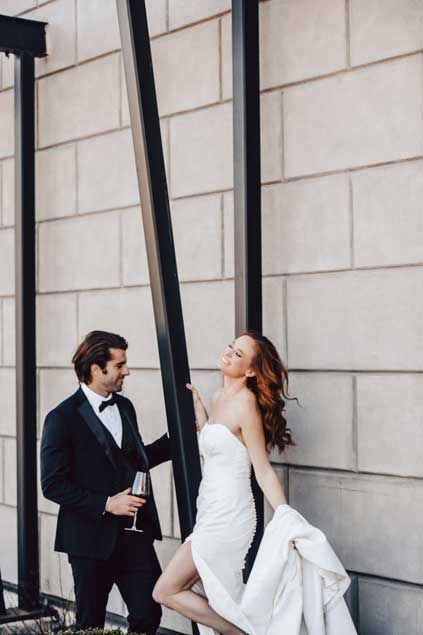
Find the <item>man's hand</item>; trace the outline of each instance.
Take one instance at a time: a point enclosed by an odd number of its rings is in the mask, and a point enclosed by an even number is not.
[[[145,504],[146,500],[135,496],[130,495],[131,488],[130,487],[125,490],[115,495],[110,497],[107,503],[105,511],[118,516],[134,516],[136,511]]]

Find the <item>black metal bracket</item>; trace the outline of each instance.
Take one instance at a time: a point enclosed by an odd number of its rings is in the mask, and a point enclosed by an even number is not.
[[[45,30],[47,23],[38,21],[15,17],[0,15],[0,52],[17,54],[24,53],[30,54],[34,57],[43,57],[47,55],[46,40]]]

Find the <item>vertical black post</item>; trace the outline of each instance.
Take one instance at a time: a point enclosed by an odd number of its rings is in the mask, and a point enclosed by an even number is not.
[[[201,473],[194,421],[194,414],[191,395],[185,386],[189,379],[189,369],[170,212],[162,144],[146,13],[145,0],[117,0],[117,6],[127,87],[130,114],[145,236],[150,279],[161,367],[167,418],[172,446],[174,475],[182,537],[186,537],[192,530],[196,512],[195,504]]]
[[[261,180],[260,157],[260,98],[259,75],[259,0],[232,0],[233,109],[234,137],[234,208],[235,238],[235,319],[236,335],[247,329],[262,331],[262,280],[261,251]],[[263,532],[264,522],[263,497],[253,473],[252,483],[257,513],[257,531],[247,561],[247,573],[252,567]]]
[[[17,468],[18,524],[18,566],[19,608],[29,610],[39,605],[39,576],[36,448],[37,405],[36,392],[35,267],[35,171],[34,142],[35,126],[34,97],[34,58],[30,53],[22,52],[15,56],[15,206],[16,213],[15,228],[16,333],[16,382]]]

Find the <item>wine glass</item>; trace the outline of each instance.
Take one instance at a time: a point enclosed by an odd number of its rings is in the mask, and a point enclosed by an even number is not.
[[[132,486],[131,495],[134,496],[145,499],[147,499],[150,494],[150,476],[148,472],[136,472],[135,478]],[[144,530],[136,528],[137,516],[138,509],[134,515],[133,523],[131,527],[126,527],[125,530],[138,532],[142,533]]]

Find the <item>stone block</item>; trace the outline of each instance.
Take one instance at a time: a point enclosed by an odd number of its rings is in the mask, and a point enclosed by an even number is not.
[[[184,199],[171,202],[173,232],[178,270],[179,280],[195,280],[215,278],[220,277],[222,256],[221,201],[219,196],[206,196],[193,199]],[[123,213],[123,280],[125,285],[148,284],[149,278],[144,235],[141,213],[139,208],[133,208]],[[207,249],[203,248],[206,243]]]
[[[400,584],[391,581],[360,577],[359,584],[360,610],[360,635],[398,635],[402,634],[413,635],[420,635],[423,631],[423,590],[415,586]]]
[[[170,189],[173,198],[199,193],[212,192],[231,188],[233,184],[232,129],[232,105],[228,103],[175,117],[170,120],[170,144],[171,166]]]
[[[130,130],[123,130],[79,142],[77,150],[78,188],[78,209],[80,213],[105,209],[113,209],[139,204],[139,196],[132,139]]]
[[[41,220],[71,215],[76,212],[76,149],[74,144],[68,144],[41,151],[36,154],[36,207],[37,219]]]
[[[233,94],[233,80],[232,57],[232,18],[231,13],[229,13],[220,19],[221,28],[221,73],[222,77],[221,81],[222,85],[222,95],[223,99],[231,99]]]
[[[13,298],[3,299],[3,354],[3,365],[12,366],[15,364],[15,303]]]
[[[226,192],[223,196],[223,210],[224,252],[224,277],[234,278],[234,197],[233,192]]]
[[[0,504],[4,504],[5,502],[5,496],[4,475],[4,469],[0,470]],[[0,438],[0,456],[1,464],[4,465],[4,443],[2,438]]]
[[[0,413],[0,435],[14,437],[16,433],[16,406],[15,402],[16,398],[15,377],[15,370],[12,368],[0,368],[0,395],[2,406]]]
[[[263,270],[265,274],[302,272],[344,268],[350,267],[350,221],[348,177],[344,174],[296,181],[266,187],[262,189],[263,237]]]
[[[174,238],[179,278],[183,280],[196,280],[214,278],[220,278],[222,271],[222,219],[221,196],[203,196],[198,198],[191,198],[172,202],[171,207]]]
[[[164,33],[167,29],[167,0],[146,0],[146,6],[147,18],[150,38],[162,33]]]
[[[353,394],[352,377],[344,374],[304,373],[293,373],[290,377],[290,395],[298,398],[300,405],[295,401],[287,401],[287,416],[288,424],[292,431],[296,446],[288,449],[282,456],[282,462],[292,464],[336,468],[340,469],[351,470],[355,468],[353,425]]]
[[[323,530],[341,561],[348,570],[420,584],[423,578],[423,562],[415,556],[422,551],[423,535],[417,528],[416,521],[423,514],[423,482],[418,480],[362,475],[348,475],[337,472],[326,473],[308,470],[290,469],[289,483],[290,491],[290,504],[304,515],[307,520]]]
[[[121,48],[118,19],[115,0],[93,0],[89,2],[82,0],[77,0],[77,40],[78,62],[107,53]]]
[[[13,507],[17,507],[17,464],[16,443],[16,439],[11,437],[3,439],[4,463],[4,503]]]
[[[149,284],[149,274],[144,231],[142,215],[140,207],[135,207],[122,212],[122,239],[123,243],[122,250],[122,265],[123,285],[129,286]]]
[[[350,34],[351,60],[353,65],[363,64],[372,61],[410,53],[422,48],[422,34],[421,27],[423,19],[423,4],[421,0],[403,0],[399,3],[395,0],[353,0],[350,4]]]
[[[278,92],[261,94],[261,111],[260,115],[261,119],[261,178],[262,182],[276,181],[282,179],[282,163],[283,159],[282,136],[282,95]]]
[[[11,506],[0,505],[0,550],[1,572],[3,581],[17,584],[17,510]]]
[[[261,89],[275,87],[336,71],[346,67],[346,55],[345,8],[341,0],[328,4],[323,0],[307,0],[303,2],[281,2],[274,0],[268,2],[262,2],[260,6],[260,54],[261,58],[260,77]],[[222,77],[223,97],[229,100],[232,96],[232,33],[231,14],[222,17]]]
[[[81,338],[94,329],[106,330],[119,333],[129,341],[128,359],[129,367],[158,368],[159,364],[156,334],[150,287],[144,287],[109,291],[81,292],[79,302],[79,320],[78,337]]]
[[[42,367],[69,367],[71,359],[77,344],[77,301],[76,294],[37,295],[37,364]]]
[[[334,0],[329,3],[325,0],[305,0],[301,2],[283,2],[273,0],[269,2],[262,2],[260,6],[260,44],[261,58],[260,79],[262,88],[277,86],[333,72],[346,67],[346,31],[345,4],[343,0]]]
[[[120,285],[120,243],[119,239],[120,225],[120,214],[115,212],[103,214],[96,214],[85,217],[54,221],[41,224],[39,228],[40,257],[39,270],[39,288],[41,292],[96,288],[114,287]]]
[[[54,543],[57,518],[46,514],[41,514],[40,531],[40,584],[42,592],[69,600],[74,601],[73,579],[70,565],[67,558],[66,554],[58,553],[54,551]]]
[[[14,231],[11,227],[10,229],[0,229],[0,249],[2,266],[0,269],[0,295],[12,295],[14,292],[15,283],[14,278],[15,273],[14,260]]]
[[[181,2],[173,2],[169,4],[169,25],[170,29],[175,29],[184,25],[192,23],[229,10],[231,6],[230,0],[203,0],[199,2],[195,0],[184,0]]]
[[[3,89],[12,87],[14,84],[14,63],[15,57],[12,53],[8,57],[4,54],[2,54],[0,59],[1,73],[1,85]]]
[[[41,147],[84,136],[111,130],[119,126],[119,111],[120,107],[119,90],[119,54],[114,54],[68,70],[40,79],[38,83],[39,113],[39,146]]]
[[[227,343],[233,340],[234,332],[233,284],[226,281],[221,282],[199,283],[193,283],[182,285],[181,290],[182,301],[190,366],[194,368],[215,369],[217,362],[224,350]]]
[[[263,334],[270,339],[276,348],[283,361],[287,364],[287,353],[285,331],[285,312],[284,289],[285,282],[282,278],[273,277],[262,279],[263,307]]]
[[[126,608],[121,595],[117,586],[114,584],[109,595],[108,601],[106,609],[107,611],[116,615],[122,616],[127,614]]]
[[[154,495],[160,520],[163,536],[172,536],[172,511],[171,507],[172,503],[171,470],[171,464],[168,462],[156,467],[152,470],[151,478],[154,491]]]
[[[2,161],[2,221],[3,225],[9,226],[14,224],[15,215],[15,211],[14,207],[15,203],[14,182],[14,158],[13,158]]]
[[[220,92],[219,79],[219,21],[210,21],[177,32],[171,33],[152,41],[152,52],[159,112],[163,115],[191,109],[219,101]]]
[[[422,374],[378,375],[358,375],[357,381],[358,458],[359,471],[387,473],[408,476],[423,477],[423,467],[421,457],[421,449],[423,442],[423,378]]]
[[[289,316],[288,343],[290,364],[291,368],[302,369],[422,370],[423,344],[421,330],[423,269],[418,267],[373,271],[360,271],[288,278],[288,312]]]
[[[2,0],[0,8],[2,15],[16,16],[36,6],[37,4],[37,0]]]
[[[422,154],[423,135],[422,109],[421,57],[416,56],[396,60],[313,82],[287,88],[284,92],[284,138],[285,176],[290,177],[398,160]]]
[[[139,427],[144,443],[148,444],[154,441],[167,431],[167,426],[161,374],[159,370],[131,370],[131,374],[125,381],[124,393],[133,403],[136,410]],[[130,364],[132,347],[131,342],[128,351],[129,368],[131,368]]]
[[[36,76],[45,75],[75,64],[75,2],[72,0],[56,0],[55,2],[47,4],[25,15],[25,18],[40,21],[47,22],[46,33],[47,48],[48,56],[36,59],[35,68]]]
[[[14,151],[14,90],[8,90],[0,92],[0,111],[2,115],[0,119],[0,158],[13,155]]]
[[[352,179],[354,214],[354,253],[356,266],[381,266],[423,262],[423,225],[421,211],[421,202],[423,194],[423,161],[417,161],[390,166],[355,172],[351,174]]]
[[[350,267],[350,221],[348,176],[341,174],[266,186],[262,188],[262,224],[263,270],[264,274],[289,273],[335,269]],[[233,218],[233,192],[224,193],[224,204],[225,276],[233,276],[234,249]]]
[[[192,631],[190,622],[177,613],[163,607],[163,615],[161,623],[161,627],[189,635]],[[180,546],[180,541],[175,539],[165,538],[162,542],[156,542],[155,547],[162,569],[165,568]]]
[[[45,418],[48,413],[65,399],[73,394],[78,389],[78,380],[73,368],[65,369],[41,369],[39,373],[39,401],[40,421],[42,425]],[[68,355],[70,360],[71,354]]]

